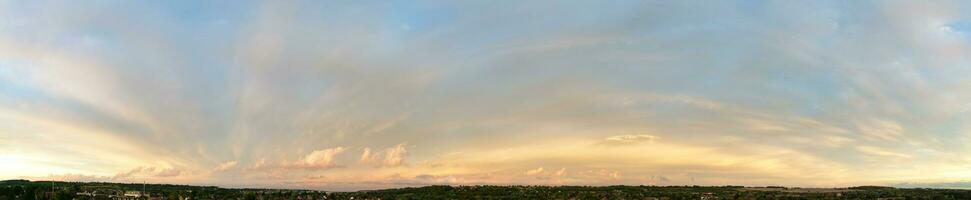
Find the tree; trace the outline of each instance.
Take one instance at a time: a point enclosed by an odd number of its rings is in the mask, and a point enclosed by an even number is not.
[[[71,191],[60,190],[62,191],[57,191],[55,194],[55,199],[62,200],[70,200],[74,199],[75,195],[76,194],[69,192]]]
[[[244,200],[255,200],[257,199],[255,194],[251,193],[246,193],[244,196]]]

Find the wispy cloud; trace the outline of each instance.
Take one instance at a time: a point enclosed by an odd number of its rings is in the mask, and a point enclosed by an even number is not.
[[[877,147],[869,146],[858,146],[856,149],[868,155],[895,159],[907,159],[911,158],[911,156],[906,154],[894,152],[889,150]]]
[[[215,169],[214,167],[214,171],[221,172],[230,170],[234,168],[238,165],[238,161],[228,161],[218,165]]]
[[[612,146],[621,145],[644,144],[649,144],[653,143],[659,139],[657,136],[650,135],[644,134],[640,134],[636,135],[618,135],[606,137],[603,141],[598,144]]]
[[[524,173],[525,175],[529,176],[533,176],[538,175],[544,172],[544,168],[543,167],[539,167],[539,168],[528,170]]]

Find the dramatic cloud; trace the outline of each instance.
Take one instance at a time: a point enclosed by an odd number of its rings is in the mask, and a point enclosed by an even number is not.
[[[376,152],[372,152],[370,148],[364,148],[361,156],[358,161],[358,163],[367,165],[374,164],[377,166],[388,167],[394,167],[401,166],[406,164],[406,156],[408,155],[408,151],[406,148],[406,143],[401,143],[386,149],[382,151]]]
[[[316,150],[305,156],[300,160],[295,163],[289,164],[288,166],[313,169],[324,169],[334,167],[336,166],[335,157],[344,152],[347,149],[343,147],[336,147],[332,148],[320,150]]]
[[[376,155],[371,153],[371,152],[370,148],[365,148],[364,147],[363,152],[359,160],[360,163],[369,163],[373,160]]]
[[[971,92],[971,67],[971,3],[959,1],[914,2],[900,1],[563,1],[547,2],[431,1],[375,2],[284,1],[191,3],[174,1],[144,2],[90,2],[38,1],[0,1],[0,179],[17,177],[197,184],[226,186],[350,190],[442,184],[489,184],[610,185],[617,184],[782,185],[816,187],[910,183],[952,183],[971,179]]]
[[[389,167],[399,166],[405,164],[405,158],[408,153],[405,147],[405,142],[394,146],[385,150],[383,164]]]

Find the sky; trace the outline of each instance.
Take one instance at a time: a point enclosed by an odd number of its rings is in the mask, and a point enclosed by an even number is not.
[[[971,187],[971,68],[971,5],[966,1],[448,1],[0,1],[0,179],[169,183],[242,187],[299,188],[341,191],[431,185],[523,184],[536,185],[720,185],[827,187],[930,184],[941,187]]]

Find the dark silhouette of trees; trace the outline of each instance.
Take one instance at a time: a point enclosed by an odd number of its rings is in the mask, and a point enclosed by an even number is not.
[[[796,188],[775,187],[751,188],[736,186],[565,186],[504,186],[490,185],[468,186],[451,186],[443,185],[354,192],[327,192],[307,190],[247,189],[230,189],[207,186],[189,186],[183,185],[149,184],[144,187],[148,195],[165,199],[182,199],[188,197],[201,200],[210,199],[265,200],[288,199],[479,199],[672,199],[771,199],[775,200],[798,199],[937,199],[945,200],[956,199],[971,199],[971,190],[927,189],[906,189],[886,187],[868,186],[813,191]],[[108,199],[108,194],[119,195],[127,191],[142,191],[142,184],[112,183],[87,183],[57,182],[53,189],[50,182],[44,181],[35,182],[19,180],[12,181],[0,181],[0,200],[71,199]]]

